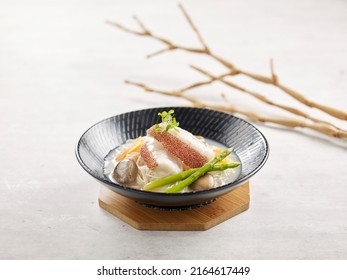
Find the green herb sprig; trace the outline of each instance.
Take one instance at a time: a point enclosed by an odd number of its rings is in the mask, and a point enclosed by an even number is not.
[[[169,131],[171,129],[176,129],[176,131],[178,126],[179,128],[179,122],[177,122],[175,117],[174,116],[174,110],[172,109],[167,112],[168,111],[164,111],[160,113],[158,113],[158,116],[161,116],[162,120],[162,122],[165,126],[165,131]],[[156,124],[155,127],[155,133],[158,134],[163,132],[159,124]]]

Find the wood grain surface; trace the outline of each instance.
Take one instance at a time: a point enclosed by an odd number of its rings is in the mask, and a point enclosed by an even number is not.
[[[135,228],[141,230],[156,230],[179,231],[187,231],[206,230],[221,223],[246,210],[249,208],[249,182],[246,183],[232,191],[220,197],[211,203],[204,206],[186,210],[167,210],[147,207],[139,204],[132,200],[118,194],[103,186],[101,187],[99,197],[99,205],[107,211]]]

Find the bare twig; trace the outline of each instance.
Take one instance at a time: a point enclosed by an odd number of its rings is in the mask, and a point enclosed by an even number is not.
[[[209,104],[201,101],[195,98],[190,97],[182,92],[181,90],[173,91],[167,91],[155,89],[146,85],[145,84],[131,81],[124,81],[127,83],[141,88],[148,92],[161,94],[178,98],[184,99],[190,102],[193,107],[199,107],[208,108],[221,111],[235,114],[239,114],[257,122],[270,123],[288,127],[292,128],[299,127],[304,128],[308,128],[327,135],[339,138],[347,138],[347,132],[338,130],[333,127],[329,126],[319,123],[310,123],[303,121],[293,119],[285,118],[271,118],[263,116],[253,112],[236,108],[230,104],[223,105]]]
[[[209,82],[218,81],[219,81],[231,87],[249,95],[259,100],[260,101],[272,106],[279,108],[291,113],[305,118],[314,122],[319,123],[326,126],[330,126],[338,130],[343,131],[343,130],[326,121],[315,118],[300,110],[292,107],[280,104],[272,101],[263,95],[253,91],[249,90],[238,85],[232,82],[225,80],[226,74],[219,76],[215,76],[208,72],[207,71],[195,66],[190,66],[194,69],[210,78]],[[274,79],[277,79],[272,68],[271,72],[272,71]],[[202,84],[204,83],[199,83]]]
[[[222,75],[216,76],[198,67],[192,67],[209,78],[209,80],[194,83],[179,90],[171,91],[158,90],[141,83],[126,81],[126,83],[140,87],[147,91],[175,97],[187,100],[195,107],[204,107],[242,115],[254,121],[267,123],[271,123],[293,128],[296,127],[308,128],[322,133],[328,135],[340,138],[347,138],[347,131],[340,129],[328,122],[314,118],[307,114],[295,108],[288,106],[276,103],[258,93],[242,87],[224,78],[241,74],[249,77],[257,81],[273,85],[307,106],[316,108],[338,118],[347,119],[347,113],[341,111],[309,100],[299,93],[279,83],[278,77],[275,73],[272,58],[270,61],[271,78],[265,76],[245,71],[237,68],[231,63],[213,53],[209,48],[192,20],[181,4],[179,7],[190,26],[197,36],[202,46],[201,48],[194,48],[182,46],[173,43],[165,38],[155,35],[136,17],[133,17],[141,31],[133,30],[113,22],[108,23],[126,32],[140,36],[146,36],[158,41],[165,45],[165,47],[147,56],[150,57],[174,50],[181,50],[193,53],[198,53],[207,55],[224,65],[230,71]],[[222,105],[213,104],[209,104],[185,94],[189,90],[213,83],[219,81],[231,87],[249,95],[267,104],[305,118],[312,122],[286,118],[269,118],[253,112],[234,107],[229,101]]]
[[[139,87],[143,88],[144,90],[148,92],[152,92],[162,94],[164,95],[178,97],[186,100],[191,102],[195,107],[204,107],[204,103],[197,99],[186,95],[180,90],[176,91],[171,91],[160,90],[154,89],[142,83],[135,82],[127,80],[126,79],[125,83]]]
[[[274,82],[273,77],[269,78],[265,76],[248,72],[243,70],[237,69],[238,73],[249,77],[253,79],[264,83],[271,84],[280,89],[287,94],[298,101],[305,105],[309,107],[318,109],[326,113],[339,119],[346,120],[347,120],[347,113],[338,109],[333,108],[329,106],[323,105],[308,99],[303,95],[296,91],[286,86],[279,83],[277,79]]]
[[[206,53],[210,53],[210,51],[207,45],[201,35],[199,31],[188,14],[184,8],[180,3],[179,6],[179,7],[192,29],[196,34]]]
[[[143,32],[139,32],[128,28],[118,23],[110,21],[106,21],[106,23],[115,27],[128,33],[135,34],[135,35],[144,36]]]
[[[166,48],[160,50],[153,53],[147,55],[147,57],[152,57],[159,54],[169,51],[175,50],[177,49],[189,52],[198,53],[203,53],[204,49],[193,48],[181,46],[174,44],[170,41],[154,34],[148,29],[147,29],[141,21],[136,17],[134,17],[135,20],[142,30],[143,31],[139,31],[128,28],[118,23],[111,21],[106,21],[106,23],[118,28],[128,33],[129,33],[140,36],[145,36],[149,37],[166,45]]]
[[[270,61],[270,68],[272,79],[272,81],[274,84],[278,82],[278,78],[274,71],[274,62],[272,58]]]
[[[196,26],[189,15],[181,4],[179,7],[192,29],[196,34],[203,48],[194,48],[177,45],[166,39],[158,36],[154,34],[145,27],[142,22],[135,18],[142,31],[133,30],[116,23],[108,21],[108,23],[126,32],[140,36],[146,36],[163,43],[166,47],[146,56],[151,57],[170,51],[177,50],[181,50],[194,53],[204,54],[216,60],[230,70],[229,75],[233,76],[241,74],[260,82],[273,85],[301,103],[309,107],[318,109],[330,115],[343,120],[347,120],[347,113],[341,110],[317,103],[308,99],[296,91],[280,83],[277,76],[274,72],[273,61],[270,62],[271,76],[270,78],[263,75],[257,74],[240,69],[236,67],[230,62],[212,52],[205,42]]]

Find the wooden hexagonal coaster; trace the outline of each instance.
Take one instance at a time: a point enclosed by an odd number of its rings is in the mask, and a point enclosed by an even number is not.
[[[101,187],[99,198],[99,203],[100,207],[137,229],[144,230],[158,230],[185,231],[206,230],[225,221],[249,208],[249,182],[246,183],[232,191],[220,197],[210,204],[192,209],[186,210],[176,210],[172,211],[147,207],[139,204],[110,190],[106,187]]]

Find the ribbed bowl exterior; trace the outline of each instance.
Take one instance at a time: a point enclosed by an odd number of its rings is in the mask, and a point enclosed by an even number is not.
[[[269,152],[269,147],[267,141],[261,132],[247,121],[225,113],[201,108],[179,107],[161,107],[134,111],[114,116],[97,123],[91,127],[81,136],[76,147],[76,157],[83,168],[91,175],[112,190],[118,193],[141,203],[165,207],[178,207],[195,205],[201,203],[211,200],[230,191],[239,185],[245,182],[259,170],[263,166],[267,159]],[[108,180],[103,174],[103,168],[104,158],[110,150],[122,144],[128,139],[132,139],[146,134],[146,130],[154,124],[160,122],[159,111],[174,109],[176,117],[180,124],[180,127],[189,131],[195,135],[200,135],[220,143],[228,147],[232,147],[242,162],[242,171],[240,177],[235,182],[213,189],[204,191],[188,193],[172,194],[158,193],[138,190],[118,185]]]

